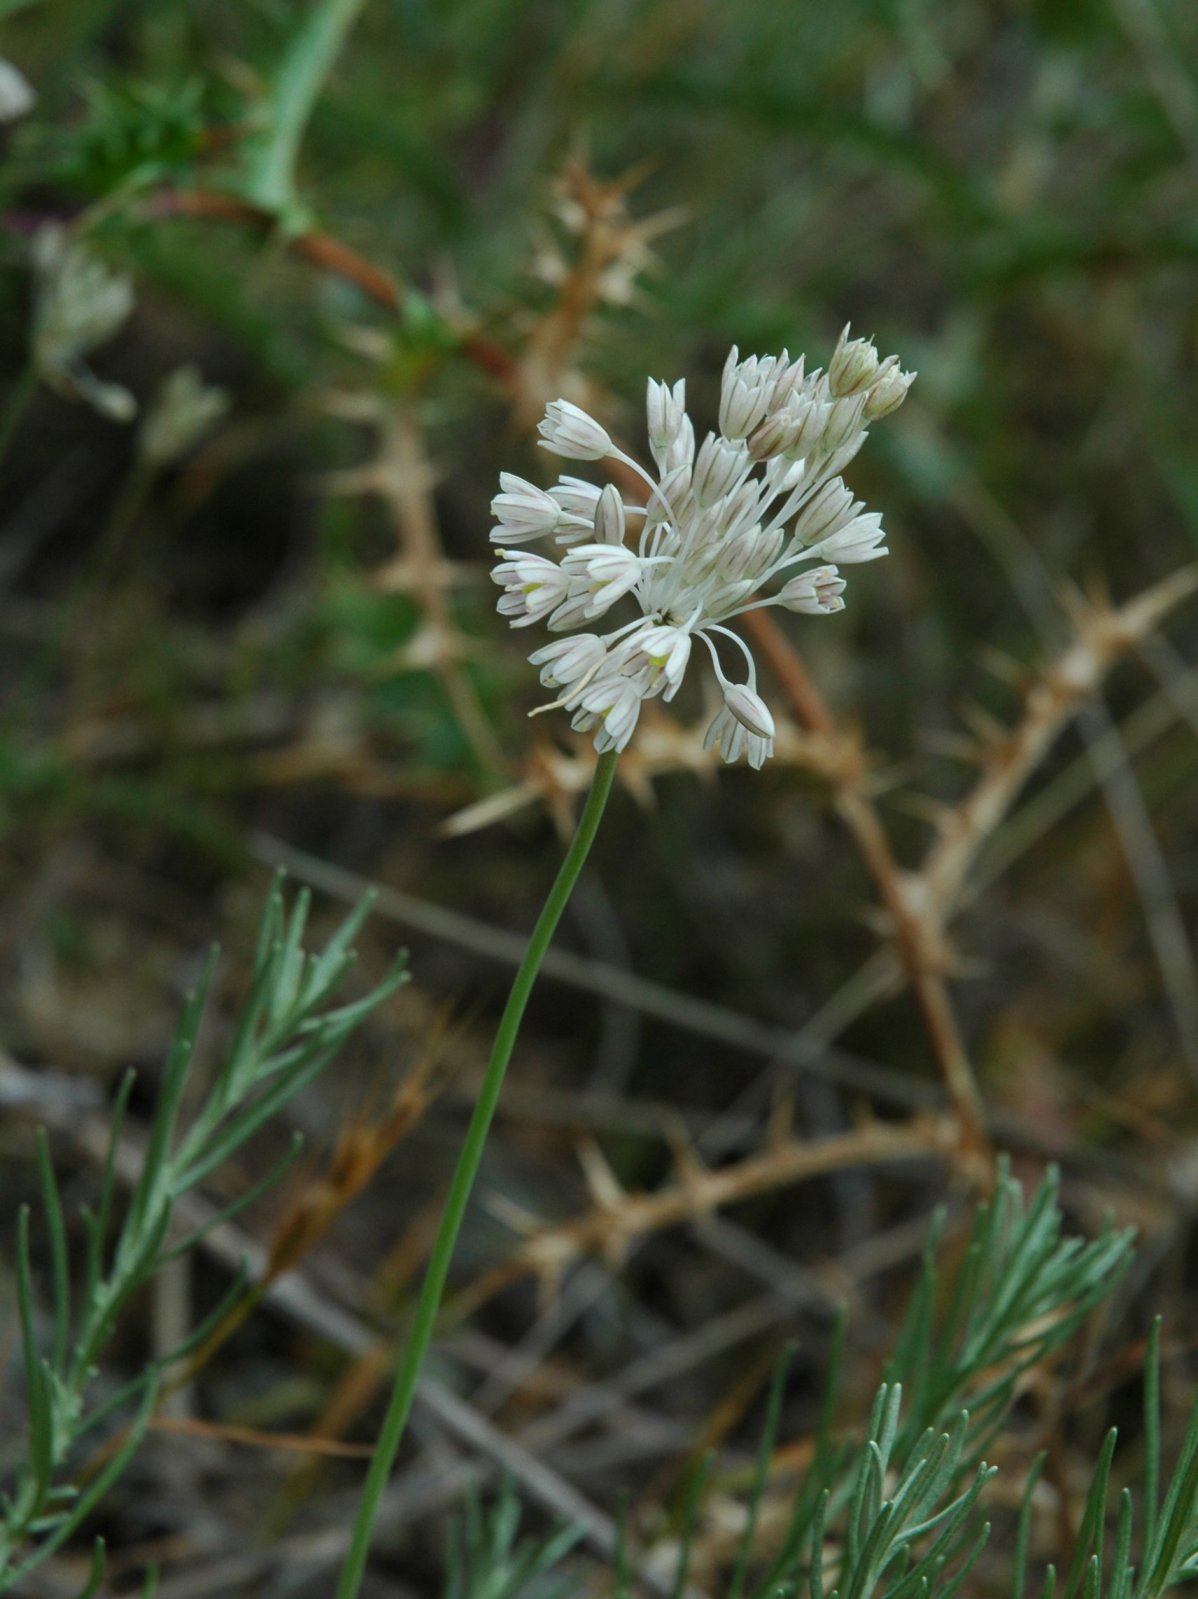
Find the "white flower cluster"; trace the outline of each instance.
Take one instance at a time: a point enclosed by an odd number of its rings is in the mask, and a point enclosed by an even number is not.
[[[42,381],[69,399],[82,399],[111,420],[128,422],[138,410],[134,396],[121,385],[100,380],[87,366],[84,357],[115,334],[130,315],[135,301],[130,278],[111,271],[63,228],[50,223],[39,231],[32,246],[35,275],[33,362]]]
[[[552,705],[572,711],[575,730],[593,731],[596,750],[623,750],[633,734],[643,701],[659,694],[669,702],[682,682],[695,638],[703,641],[724,698],[705,738],[729,762],[744,754],[757,769],[773,751],[774,721],[756,686],[756,665],[744,641],[724,624],[741,613],[774,604],[812,616],[841,610],[845,585],[837,567],[886,555],[880,517],[855,500],[839,475],[863,443],[867,425],[900,406],[914,377],[845,329],[826,372],[805,373],[804,360],[782,355],[741,360],[734,346],[724,367],[717,431],[698,444],[685,407],[685,385],[648,381],[648,437],[658,479],[617,448],[599,422],[565,399],[551,403],[539,428],[541,444],[555,454],[580,460],[618,460],[645,480],[650,492],[645,506],[626,503],[618,490],[565,475],[548,491],[511,474],[502,474],[491,539],[500,548],[493,578],[504,590],[497,607],[515,628],[543,620],[550,631],[567,635],[531,653],[543,685],[561,692]],[[611,632],[578,631],[606,615],[624,595],[636,603],[638,616]],[[745,657],[747,681],[729,680],[716,641],[730,641]],[[545,537],[567,548],[559,561],[517,547]]]
[[[143,418],[138,434],[137,450],[145,460],[157,467],[168,466],[186,454],[193,446],[229,410],[230,396],[225,389],[206,384],[196,366],[186,364],[172,371],[160,387],[152,405]]]

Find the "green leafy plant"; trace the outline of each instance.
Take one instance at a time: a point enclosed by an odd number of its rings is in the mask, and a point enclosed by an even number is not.
[[[1028,1203],[1004,1163],[993,1199],[979,1208],[961,1259],[947,1283],[938,1256],[944,1250],[937,1225],[888,1370],[861,1432],[835,1427],[841,1338],[835,1339],[811,1458],[778,1532],[778,1516],[765,1517],[789,1360],[777,1366],[731,1572],[717,1590],[729,1599],[951,1599],[965,1587],[990,1537],[985,1489],[999,1471],[982,1456],[1008,1424],[1020,1377],[1064,1350],[1087,1316],[1114,1290],[1131,1256],[1131,1233],[1108,1229],[1096,1240],[1064,1237],[1056,1174],[1049,1175]],[[1198,1574],[1198,1402],[1194,1407],[1169,1485],[1160,1498],[1159,1322],[1150,1336],[1145,1372],[1145,1442],[1138,1562],[1133,1561],[1137,1517],[1133,1492],[1123,1488],[1112,1528],[1108,1507],[1116,1434],[1109,1432],[1097,1461],[1071,1561],[1061,1583],[1051,1562],[1042,1581],[1042,1599],[1155,1599]],[[489,1513],[470,1503],[460,1545],[476,1552],[516,1547],[516,1514],[506,1488]],[[1012,1599],[1024,1599],[1029,1590],[1031,1507],[1044,1459],[1041,1455],[1027,1472],[1006,1570]],[[701,1469],[692,1478],[671,1592],[681,1595],[693,1585],[701,1548],[701,1501],[710,1473]],[[522,1571],[565,1584],[545,1591],[580,1595],[587,1582],[564,1568],[564,1533],[520,1545]],[[503,1562],[454,1560],[446,1599],[490,1599],[495,1591],[487,1581]],[[636,1586],[627,1544],[620,1551],[615,1592],[626,1597]]]
[[[354,958],[353,942],[369,910],[369,898],[358,905],[319,954],[306,954],[302,946],[310,898],[302,891],[289,911],[277,880],[261,921],[252,982],[230,1043],[185,1126],[180,1114],[216,960],[214,949],[184,1010],[169,1054],[135,1183],[120,1217],[118,1159],[133,1076],[127,1073],[116,1096],[98,1199],[83,1215],[83,1260],[72,1261],[64,1211],[46,1137],[38,1137],[41,1215],[49,1246],[49,1327],[42,1328],[31,1266],[30,1209],[23,1209],[18,1219],[17,1294],[23,1347],[28,1428],[27,1451],[0,1506],[0,1592],[9,1592],[73,1534],[124,1470],[148,1427],[164,1373],[195,1349],[245,1291],[241,1280],[177,1348],[146,1365],[121,1391],[97,1403],[92,1396],[93,1377],[110,1336],[133,1295],[170,1262],[193,1249],[210,1229],[244,1209],[277,1180],[298,1152],[298,1139],[268,1174],[199,1227],[175,1237],[172,1227],[178,1202],[272,1119],[331,1062],[356,1027],[406,979],[404,957],[366,996],[337,1006],[333,998]],[[72,1480],[69,1468],[77,1449],[120,1420],[125,1428],[118,1444],[83,1490]]]
[[[579,1540],[580,1533],[570,1528],[561,1529],[543,1538],[519,1537],[521,1507],[511,1481],[505,1480],[492,1503],[484,1507],[476,1491],[468,1490],[464,1513],[451,1528],[447,1541],[445,1599],[527,1599],[534,1587],[539,1599],[562,1599],[574,1584],[570,1575],[561,1571],[560,1564]]]

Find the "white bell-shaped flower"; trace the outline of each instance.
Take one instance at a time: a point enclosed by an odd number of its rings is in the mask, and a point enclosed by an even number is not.
[[[500,473],[501,493],[491,501],[491,512],[500,525],[491,530],[491,541],[500,544],[515,544],[554,534],[565,524],[585,532],[589,525],[582,517],[568,513],[553,495],[515,474]]]
[[[568,586],[568,577],[555,562],[535,554],[501,550],[504,559],[492,572],[493,580],[506,590],[498,602],[499,612],[508,617],[512,626],[526,626],[547,616],[565,597]]]
[[[725,763],[732,763],[744,753],[753,769],[759,769],[773,753],[775,730],[773,718],[763,700],[746,685],[724,684],[724,704],[708,728],[704,742],[704,749],[718,748]]]
[[[612,442],[609,435],[597,421],[579,407],[564,399],[557,399],[548,405],[545,417],[537,428],[541,435],[540,444],[555,454],[578,460],[600,460],[612,454]]]

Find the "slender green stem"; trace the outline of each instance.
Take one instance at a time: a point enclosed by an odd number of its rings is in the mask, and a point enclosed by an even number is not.
[[[613,781],[617,755],[611,751],[601,756],[578,828],[543,907],[514,980],[499,1026],[484,1078],[452,1181],[397,1374],[394,1389],[369,1469],[335,1599],[356,1599],[368,1555],[375,1517],[400,1444],[431,1338],[460,1227],[471,1193],[525,1007],[544,956],[594,840]]]
[[[245,153],[248,164],[244,187],[247,198],[273,213],[286,224],[289,212],[298,205],[295,189],[295,169],[303,133],[348,32],[361,11],[366,0],[317,0],[293,35],[274,79],[270,125],[259,139],[247,141]]]

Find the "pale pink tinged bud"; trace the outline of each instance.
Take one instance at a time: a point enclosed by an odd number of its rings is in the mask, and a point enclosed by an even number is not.
[[[805,398],[790,435],[780,453],[791,461],[798,462],[808,457],[821,446],[832,414],[832,407],[828,402],[811,398]]]
[[[767,415],[754,427],[745,440],[751,458],[758,463],[777,455],[788,440],[792,430],[791,420],[787,413],[779,411]]]
[[[772,411],[784,409],[801,396],[805,377],[805,358],[802,354],[793,362],[789,362],[787,350],[782,350],[771,387],[769,404]]]
[[[831,394],[837,399],[862,392],[874,382],[879,372],[879,357],[872,341],[849,338],[850,326],[846,324],[829,365],[827,377]]]
[[[746,550],[744,569],[745,575],[757,581],[772,568],[781,553],[785,538],[785,532],[779,528],[770,533],[756,531],[750,545]]]
[[[778,600],[785,608],[800,614],[814,615],[835,613],[845,607],[841,596],[846,586],[835,566],[823,566],[803,573],[788,581],[779,592]]]
[[[916,376],[915,372],[907,373],[901,372],[898,368],[897,358],[890,358],[894,362],[871,388],[866,396],[865,419],[871,421],[878,420],[896,410],[903,402]]]
[[[750,433],[765,412],[766,398],[757,387],[737,377],[722,400],[719,415],[720,432],[728,439],[743,439]]]
[[[735,345],[724,368],[719,413],[719,431],[726,439],[743,439],[765,415],[770,399],[775,362],[773,358],[761,360],[753,356],[741,363],[735,359],[737,353]]]

